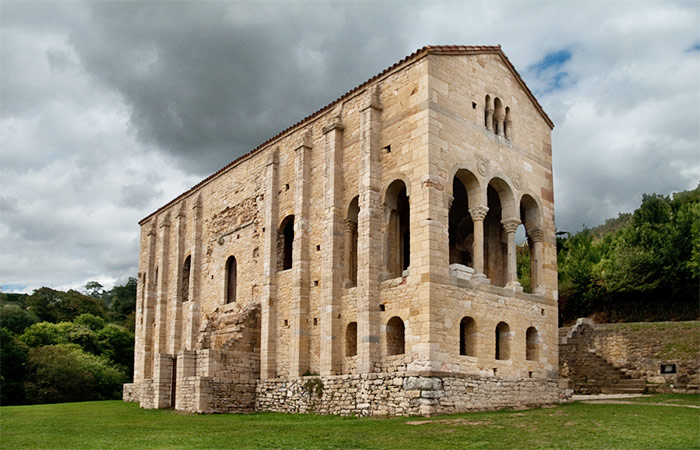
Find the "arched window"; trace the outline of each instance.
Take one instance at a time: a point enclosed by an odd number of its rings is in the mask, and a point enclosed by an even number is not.
[[[476,325],[474,319],[470,317],[464,317],[460,323],[460,355],[471,356],[476,356]]]
[[[534,327],[529,327],[526,331],[526,360],[536,361],[539,356],[539,337],[537,329]]]
[[[189,294],[190,279],[191,267],[191,257],[189,254],[185,259],[182,267],[181,282],[181,301],[185,302],[189,300],[188,296]]]
[[[510,359],[510,330],[508,324],[504,322],[500,322],[496,328],[496,336],[495,359],[500,360],[506,360]]]
[[[294,215],[288,215],[282,222],[278,236],[279,263],[281,263],[280,270],[284,270],[291,269],[293,264],[293,253],[294,231]]]
[[[359,204],[359,195],[353,198],[349,207],[345,225],[345,277],[347,286],[357,286],[358,261],[358,226]]]
[[[409,201],[405,184],[400,180],[396,180],[390,184],[387,190],[385,204],[388,211],[388,220],[386,237],[387,259],[387,269],[391,276],[396,277],[401,276],[404,270],[408,269],[410,262],[410,218]]]
[[[453,199],[449,214],[449,264],[461,264],[470,267],[474,267],[473,263],[474,259],[474,224],[469,209],[470,205],[469,198],[470,191],[474,197],[478,190],[478,182],[475,176],[471,172],[464,170],[458,171],[453,180]]]
[[[230,256],[226,263],[226,303],[231,303],[236,301],[237,287],[237,262],[235,256]]]
[[[506,182],[499,178],[495,178],[490,181],[487,190],[488,212],[484,220],[484,257],[485,273],[495,286],[505,286],[508,281],[508,245],[502,219],[514,216],[514,201],[512,191]]]
[[[345,341],[346,345],[346,349],[345,356],[357,356],[357,322],[351,322],[347,325],[346,332]]]
[[[386,343],[387,355],[396,355],[405,353],[405,329],[404,322],[398,316],[394,316],[387,322],[386,333]]]

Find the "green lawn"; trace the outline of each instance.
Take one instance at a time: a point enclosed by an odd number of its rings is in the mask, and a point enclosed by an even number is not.
[[[522,411],[505,411],[462,414],[429,418],[346,418],[327,416],[262,413],[246,415],[190,415],[167,410],[141,410],[136,404],[108,401],[0,408],[0,449],[51,448],[71,449],[88,448],[172,448],[194,449],[217,448],[380,448],[403,449],[484,448],[700,448],[700,409],[634,404],[589,405],[580,403]],[[698,396],[646,397],[647,402],[660,402],[672,400],[676,403],[697,404]]]

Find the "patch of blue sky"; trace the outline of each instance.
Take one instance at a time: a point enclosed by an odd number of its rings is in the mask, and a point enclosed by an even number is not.
[[[535,90],[535,95],[539,95],[552,92],[563,87],[568,80],[569,73],[563,69],[572,56],[571,49],[565,48],[563,49],[551,52],[546,55],[538,62],[528,67],[527,71],[533,73],[535,77],[539,80],[538,86]]]
[[[24,292],[24,291],[27,287],[27,285],[21,284],[3,284],[5,285],[0,285],[0,291],[4,292],[5,293],[11,293]]]
[[[700,52],[700,41],[696,41],[689,49],[686,50],[689,52]]]

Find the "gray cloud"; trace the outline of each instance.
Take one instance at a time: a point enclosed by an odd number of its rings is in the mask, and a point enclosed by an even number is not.
[[[136,273],[139,219],[211,173],[425,44],[501,44],[556,125],[553,137],[558,228],[572,232],[638,206],[643,192],[664,193],[694,187],[700,178],[698,125],[700,121],[700,64],[698,54],[700,6],[693,2],[596,3],[572,2],[439,2],[70,2],[0,2],[0,228],[0,284],[77,286],[92,278],[106,285]]]

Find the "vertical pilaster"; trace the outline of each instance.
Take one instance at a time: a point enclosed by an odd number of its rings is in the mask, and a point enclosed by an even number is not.
[[[146,279],[144,297],[143,320],[144,342],[142,356],[143,379],[151,379],[153,375],[154,337],[154,332],[156,305],[157,296],[156,293],[157,288],[156,271],[156,261],[157,239],[156,224],[154,223],[148,232],[148,249],[145,275]]]
[[[321,340],[320,371],[321,375],[330,375],[340,373],[341,362],[340,357],[340,325],[337,315],[339,311],[342,280],[340,250],[342,235],[342,224],[343,212],[341,207],[342,171],[342,149],[343,127],[338,116],[323,130],[325,141],[324,199],[325,219],[324,241],[322,245],[321,292]],[[349,262],[346,257],[345,264],[349,268]],[[346,244],[346,255],[348,249]]]
[[[271,154],[266,163],[265,176],[266,184],[264,196],[265,206],[263,245],[262,255],[263,261],[263,277],[261,313],[261,366],[260,375],[261,379],[276,378],[276,308],[277,286],[276,282],[277,262],[277,232],[278,200],[277,196],[278,182],[278,156],[276,148]]]
[[[517,266],[515,240],[515,233],[521,222],[519,218],[509,218],[501,220],[507,239],[507,271],[506,286],[516,288],[521,286],[517,280]]]
[[[172,307],[170,311],[167,346],[168,354],[174,355],[181,350],[183,307],[183,265],[185,257],[186,217],[183,201],[176,215],[175,224],[175,252],[176,258],[172,273],[175,283],[171,283],[175,288],[175,292],[171,294]]]
[[[158,274],[156,298],[155,326],[154,343],[154,354],[156,354],[167,351],[166,344],[168,321],[167,313],[168,305],[168,288],[170,237],[170,216],[168,212],[160,225],[159,236],[159,249],[157,259]]]
[[[311,143],[309,134],[305,134],[303,140],[295,150],[294,235],[293,252],[291,311],[290,315],[292,339],[290,345],[291,355],[289,367],[291,377],[300,376],[309,369],[309,331],[308,327],[310,278],[309,270],[310,266],[309,255],[309,207],[310,163]]]
[[[484,220],[487,214],[489,208],[484,205],[479,205],[469,209],[469,210],[473,223],[474,232],[473,249],[473,258],[474,270],[477,277],[485,278],[484,265]]]
[[[183,348],[190,350],[194,350],[197,339],[199,324],[201,274],[202,256],[202,207],[201,196],[198,196],[192,207],[192,238],[190,276],[190,281],[188,297],[189,301],[185,304],[185,312],[186,318],[183,322],[184,330],[183,334],[184,340]]]
[[[357,296],[358,342],[357,373],[368,373],[373,371],[373,364],[379,354],[379,276],[381,259],[377,257],[378,250],[382,248],[381,241],[381,224],[382,210],[380,206],[381,170],[379,154],[380,146],[381,106],[379,96],[379,87],[377,86],[365,94],[367,97],[360,113],[360,152],[359,175],[359,204],[360,210],[358,218],[358,283]]]

